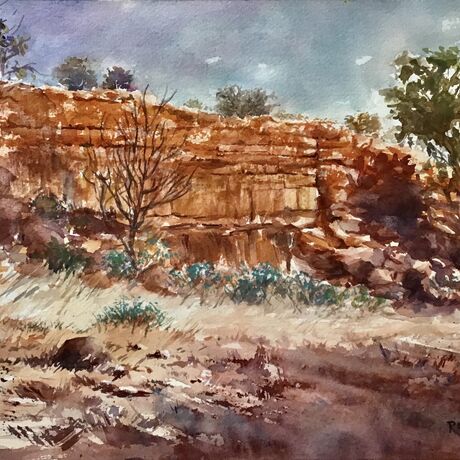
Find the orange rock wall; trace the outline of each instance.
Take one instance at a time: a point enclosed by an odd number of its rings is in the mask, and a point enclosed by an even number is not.
[[[184,252],[191,252],[198,259],[222,256],[236,260],[280,262],[290,258],[289,240],[294,232],[318,228],[324,233],[343,233],[344,229],[324,224],[347,198],[347,190],[358,174],[353,166],[370,139],[358,138],[326,121],[278,122],[269,117],[254,118],[249,120],[225,119],[216,115],[189,111],[170,106],[165,113],[172,131],[180,139],[187,135],[185,168],[196,168],[191,192],[178,200],[157,210],[156,226],[160,225],[177,234]],[[77,205],[95,205],[90,188],[81,175],[85,165],[85,145],[90,140],[97,142],[103,117],[108,135],[116,138],[115,122],[129,106],[130,93],[106,92],[72,92],[51,88],[35,88],[25,85],[4,85],[0,85],[0,162],[17,176],[14,186],[15,194],[30,198],[41,189],[52,191],[60,196],[64,194]],[[388,155],[403,155],[402,151],[374,148]]]
[[[160,211],[162,216],[176,216],[180,218],[214,222],[222,219],[236,223],[279,217],[304,225],[313,225],[318,211],[318,169],[320,165],[341,164],[344,157],[350,150],[352,140],[349,133],[336,129],[328,122],[279,123],[266,116],[249,120],[225,119],[212,114],[198,113],[169,107],[166,114],[178,137],[188,135],[184,149],[187,153],[187,165],[196,169],[192,192]],[[0,151],[2,163],[17,175],[16,192],[27,196],[41,188],[67,194],[77,204],[92,200],[88,186],[79,174],[85,166],[85,146],[90,138],[97,141],[102,117],[107,120],[106,127],[110,130],[129,102],[129,94],[121,95],[115,92],[87,93],[34,88],[24,85],[2,85],[0,89]]]

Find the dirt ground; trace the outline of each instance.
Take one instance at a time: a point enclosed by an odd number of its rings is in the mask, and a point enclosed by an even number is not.
[[[122,285],[103,291],[89,291],[73,279],[54,277],[37,280],[5,274],[0,292],[1,317],[0,327],[0,458],[7,459],[216,459],[457,459],[460,451],[460,367],[457,313],[412,317],[389,311],[370,313],[339,311],[329,313],[316,310],[295,313],[279,306],[252,307],[223,305],[216,308],[197,304],[196,299],[163,299],[162,305],[173,320],[169,329],[142,330],[119,326],[107,328],[93,325],[98,309],[120,293],[149,296]]]

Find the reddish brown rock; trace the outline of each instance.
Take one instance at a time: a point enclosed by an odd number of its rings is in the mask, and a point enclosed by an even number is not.
[[[377,140],[355,135],[329,121],[313,120],[294,122],[278,122],[268,116],[242,120],[189,111],[168,106],[165,114],[168,126],[175,128],[174,138],[180,141],[186,136],[182,166],[187,171],[196,169],[191,192],[175,202],[157,209],[152,231],[161,228],[171,245],[185,261],[217,261],[222,258],[231,264],[269,262],[290,267],[292,259],[304,269],[338,283],[364,282],[377,292],[394,297],[409,296],[436,302],[455,301],[460,287],[456,283],[456,271],[460,266],[460,231],[458,196],[431,171],[417,172],[415,162],[407,150],[382,144]],[[117,143],[116,122],[134,94],[118,93],[114,91],[72,92],[49,88],[35,88],[21,84],[1,84],[0,139],[1,164],[18,178],[14,181],[2,181],[18,196],[27,199],[41,189],[66,197],[77,206],[96,207],[91,188],[81,176],[86,161],[85,146],[90,137],[96,145],[99,141],[101,116],[106,115],[106,138]],[[38,225],[38,236],[43,225],[25,220],[25,235],[31,235],[30,226]],[[441,261],[423,269],[423,264],[437,257]],[[61,236],[57,228],[46,228],[45,233]],[[16,221],[19,214],[11,206],[14,216],[7,218],[8,222]],[[103,227],[95,218],[87,226]],[[46,244],[46,238],[40,237],[40,244]]]

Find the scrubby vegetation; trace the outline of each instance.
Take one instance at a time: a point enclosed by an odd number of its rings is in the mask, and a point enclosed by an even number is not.
[[[143,245],[143,249],[136,252],[136,257],[137,263],[136,268],[132,263],[132,261],[125,250],[111,250],[106,253],[104,257],[104,266],[111,276],[122,278],[132,278],[140,271],[146,270],[152,264],[163,264],[172,258],[172,254],[168,245],[161,238],[151,237],[146,239]]]
[[[35,198],[31,200],[30,204],[32,209],[38,214],[47,218],[52,219],[56,219],[61,217],[65,214],[66,210],[65,204],[55,194],[51,193],[42,193],[44,192],[38,194]]]
[[[238,270],[231,270],[219,271],[211,263],[196,263],[182,268],[181,270],[173,269],[170,273],[175,282],[190,294],[198,293],[203,303],[206,299],[218,297],[220,303],[226,297],[235,303],[261,304],[275,299],[289,301],[297,310],[304,306],[341,306],[348,304],[354,307],[373,311],[384,305],[386,300],[382,298],[372,296],[367,288],[363,286],[348,288],[336,287],[325,281],[318,281],[303,272],[285,273],[267,263],[259,264],[251,268],[244,265]]]
[[[82,249],[74,248],[69,245],[60,243],[54,238],[47,244],[45,256],[48,267],[55,272],[65,271],[67,273],[75,273],[85,268],[89,265],[90,261],[89,257],[85,255],[85,253]]]
[[[186,107],[192,109],[202,111],[200,110],[205,110],[205,105],[198,99],[194,98],[190,98],[183,104],[185,108]]]
[[[136,272],[133,268],[129,258],[124,251],[111,250],[104,256],[104,262],[107,269],[110,275],[118,277],[131,277]]]
[[[252,89],[243,89],[237,85],[232,85],[218,90],[216,94],[217,103],[216,106],[216,111],[223,116],[236,116],[240,118],[244,118],[248,116],[255,116],[268,115],[277,104],[270,104],[270,100],[274,101],[277,97],[273,94],[269,94],[264,90],[260,88]]]
[[[103,312],[96,317],[96,321],[98,325],[112,326],[127,325],[132,326],[133,329],[137,327],[142,327],[148,330],[152,328],[166,326],[168,322],[166,314],[160,309],[156,303],[146,301],[140,298],[130,299],[123,297],[112,305],[105,308]]]
[[[370,114],[367,112],[363,112],[352,115],[345,116],[345,125],[350,129],[360,134],[377,135],[381,132],[382,126],[379,118],[377,114]]]
[[[127,70],[119,66],[113,66],[112,68],[108,68],[103,78],[102,88],[114,90],[119,89],[124,89],[130,91],[136,90],[134,83],[134,76],[130,70]]]

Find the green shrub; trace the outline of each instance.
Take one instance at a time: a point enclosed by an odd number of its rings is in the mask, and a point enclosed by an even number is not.
[[[147,302],[143,300],[139,297],[134,299],[128,299],[124,297],[115,302],[112,306],[106,307],[102,313],[96,316],[97,324],[118,326],[121,325],[131,325],[133,328],[138,327],[145,327],[147,330],[154,327],[161,327],[167,325],[168,321],[166,314],[158,307],[157,303]]]
[[[318,305],[318,306],[339,304],[344,301],[343,296],[344,290],[331,285],[328,282],[315,280],[303,272],[294,272],[292,275],[288,276],[285,282],[288,286],[287,291],[287,296],[297,303],[305,305]]]
[[[226,117],[232,116],[236,116],[243,119],[247,116],[255,116],[268,115],[277,104],[269,104],[270,100],[276,100],[276,95],[268,93],[264,90],[260,88],[248,89],[243,89],[237,85],[233,85],[217,90],[216,97],[217,103],[215,108],[218,113]]]
[[[182,270],[174,269],[170,271],[170,275],[178,286],[183,287],[190,287],[203,286],[205,289],[219,284],[221,280],[221,276],[217,273],[213,264],[205,262],[200,262],[185,266]]]
[[[186,270],[187,276],[190,284],[203,284],[206,288],[219,282],[220,278],[216,272],[213,264],[207,263],[196,263],[187,267]]]
[[[110,250],[104,257],[104,264],[110,275],[122,278],[130,278],[136,274],[136,270],[133,266],[131,260],[128,256],[125,251]],[[137,264],[140,269],[147,267],[153,260],[161,264],[162,264],[172,256],[168,246],[164,243],[157,240],[150,239],[146,250],[140,251],[137,255]]]
[[[118,277],[129,277],[135,274],[135,270],[129,258],[125,252],[121,251],[111,250],[105,255],[104,259],[104,263],[109,272],[110,275]]]
[[[205,302],[206,298],[212,294],[215,295],[217,301],[216,306],[219,302],[222,294],[223,283],[229,278],[217,272],[213,264],[205,262],[201,262],[185,266],[181,269],[173,269],[169,273],[173,283],[188,292],[183,293],[185,296],[184,300],[194,292],[199,295],[201,305]]]
[[[52,193],[47,194],[45,193],[39,193],[31,202],[31,207],[40,215],[46,217],[50,219],[57,219],[61,217],[66,213],[66,209],[62,201],[57,198],[57,196]]]
[[[334,286],[325,281],[318,281],[303,272],[284,273],[267,263],[259,264],[251,268],[243,266],[238,270],[224,274],[218,272],[212,264],[203,262],[184,267],[180,270],[172,270],[170,274],[174,282],[180,287],[195,290],[203,301],[204,297],[211,292],[222,292],[235,303],[260,304],[269,301],[272,297],[284,300],[288,300],[298,309],[300,305],[307,306],[340,306],[348,304],[356,308],[367,309],[373,311],[385,303],[385,299],[373,297],[365,286],[357,286],[350,288],[345,288]]]
[[[144,251],[142,251],[143,258],[149,262],[150,260],[154,260],[159,263],[162,264],[171,259],[174,255],[169,246],[167,242],[157,237],[151,237],[146,240],[146,247]]]
[[[366,309],[370,311],[375,311],[386,303],[386,299],[379,297],[375,297],[370,294],[368,290],[365,286],[357,286],[348,290],[351,298],[351,303],[353,307],[360,309]]]
[[[47,244],[45,257],[49,268],[56,273],[59,272],[64,271],[68,273],[74,273],[87,267],[91,259],[85,256],[85,251],[79,248],[73,248],[65,244],[59,243],[54,237],[52,240]]]
[[[225,290],[229,297],[236,303],[246,302],[250,304],[258,304],[264,302],[267,298],[271,286],[276,286],[282,280],[282,276],[281,272],[269,264],[265,263],[257,265],[251,269],[244,267],[233,277],[225,284]]]

